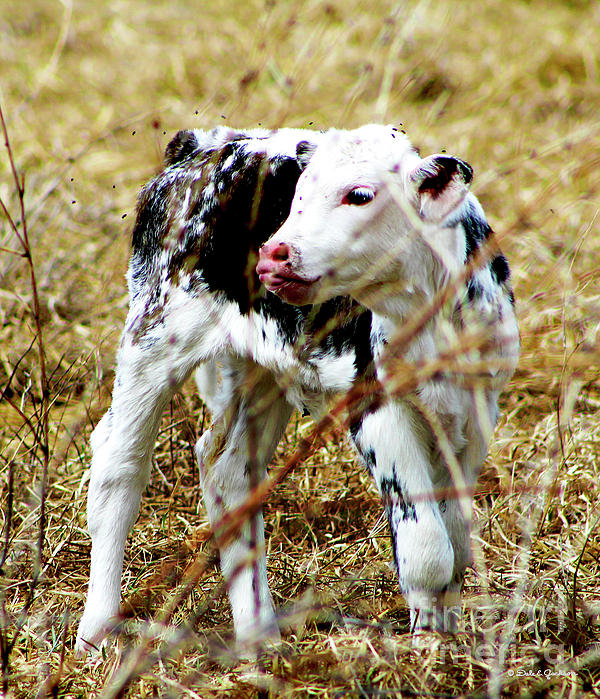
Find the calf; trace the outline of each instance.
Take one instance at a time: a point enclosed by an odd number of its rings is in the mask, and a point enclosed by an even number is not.
[[[77,638],[77,649],[86,652],[102,641],[118,614],[125,539],[136,517],[147,478],[160,418],[172,395],[194,370],[201,394],[212,412],[213,424],[195,445],[205,504],[212,527],[245,502],[264,474],[294,407],[321,418],[335,395],[347,394],[349,435],[378,486],[389,522],[400,587],[410,607],[412,630],[452,630],[456,624],[458,594],[468,561],[471,493],[498,413],[497,397],[517,362],[518,338],[506,259],[485,244],[491,232],[476,198],[468,192],[472,174],[468,164],[443,154],[421,159],[403,134],[389,127],[371,125],[352,131],[309,132],[305,130],[180,132],[166,149],[166,168],[140,192],[128,277],[130,308],[118,353],[112,405],[92,434],[93,455],[88,500],[88,522],[92,543],[89,591]],[[236,536],[222,542],[220,553],[238,640],[254,645],[280,637],[267,579],[263,519],[259,508],[244,522]]]

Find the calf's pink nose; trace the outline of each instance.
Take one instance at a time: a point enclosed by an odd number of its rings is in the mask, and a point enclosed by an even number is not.
[[[283,262],[288,260],[290,256],[290,250],[288,245],[285,242],[275,243],[268,243],[261,247],[260,251],[261,257],[265,257],[270,260]]]

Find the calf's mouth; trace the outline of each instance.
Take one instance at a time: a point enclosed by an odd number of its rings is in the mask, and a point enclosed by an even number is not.
[[[262,284],[270,291],[276,294],[285,301],[294,305],[306,305],[311,303],[314,296],[314,288],[315,282],[319,281],[320,277],[313,279],[303,277],[291,270],[289,261],[281,261],[263,255],[261,250],[260,258],[256,268],[257,273]]]

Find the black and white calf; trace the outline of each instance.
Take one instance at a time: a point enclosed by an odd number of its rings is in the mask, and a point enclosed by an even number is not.
[[[82,652],[100,643],[118,614],[124,547],[147,481],[160,417],[173,393],[193,371],[214,422],[196,446],[205,503],[212,524],[245,502],[264,474],[294,407],[322,417],[332,397],[368,386],[349,411],[350,435],[378,487],[388,516],[400,586],[410,607],[413,630],[453,628],[457,598],[469,557],[470,496],[497,417],[497,396],[515,368],[519,344],[506,259],[499,253],[481,255],[481,263],[467,268],[491,233],[479,203],[468,191],[472,173],[467,163],[443,154],[421,159],[403,134],[390,127],[370,125],[351,131],[310,132],[304,130],[180,132],[166,150],[166,168],[141,191],[129,271],[130,309],[118,354],[112,405],[92,434],[93,457],[88,500],[88,520],[92,541],[90,585],[76,646]],[[237,536],[221,547],[221,566],[228,587],[237,639],[253,643],[278,638],[279,631],[267,580],[262,513],[258,512],[247,520]],[[436,293],[455,286],[434,314]],[[401,342],[396,340],[411,321],[416,331]],[[407,392],[406,374],[414,374],[414,386]]]

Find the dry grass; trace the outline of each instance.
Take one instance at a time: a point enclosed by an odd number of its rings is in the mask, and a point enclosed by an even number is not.
[[[12,697],[87,697],[132,696],[434,696],[481,695],[578,696],[600,694],[600,386],[598,197],[600,192],[600,12],[596,4],[578,0],[551,3],[490,0],[484,3],[380,2],[305,1],[197,2],[12,2],[0,1],[0,97],[19,171],[25,175],[25,201],[46,367],[42,372],[29,266],[14,231],[4,222],[0,235],[0,465],[2,496],[0,655],[3,693]],[[376,493],[341,439],[317,441],[311,454],[278,489],[266,507],[273,592],[290,619],[282,652],[259,667],[238,665],[223,654],[231,624],[200,499],[190,445],[209,421],[191,390],[177,397],[163,422],[152,478],[127,554],[123,591],[132,619],[125,624],[130,639],[91,664],[74,658],[71,648],[85,590],[89,547],[84,514],[90,430],[109,403],[114,349],[126,310],[124,278],[128,251],[128,225],[138,188],[160,165],[161,153],[170,135],[179,128],[223,122],[239,125],[354,126],[367,121],[400,121],[423,152],[452,151],[476,167],[475,188],[513,266],[523,341],[522,363],[503,401],[503,415],[476,496],[475,564],[465,588],[466,626],[455,640],[433,637],[427,649],[413,649],[407,631],[407,614],[388,564],[390,549]],[[4,149],[0,161],[0,196],[18,220],[19,200]],[[312,425],[294,418],[274,464],[283,464]]]

